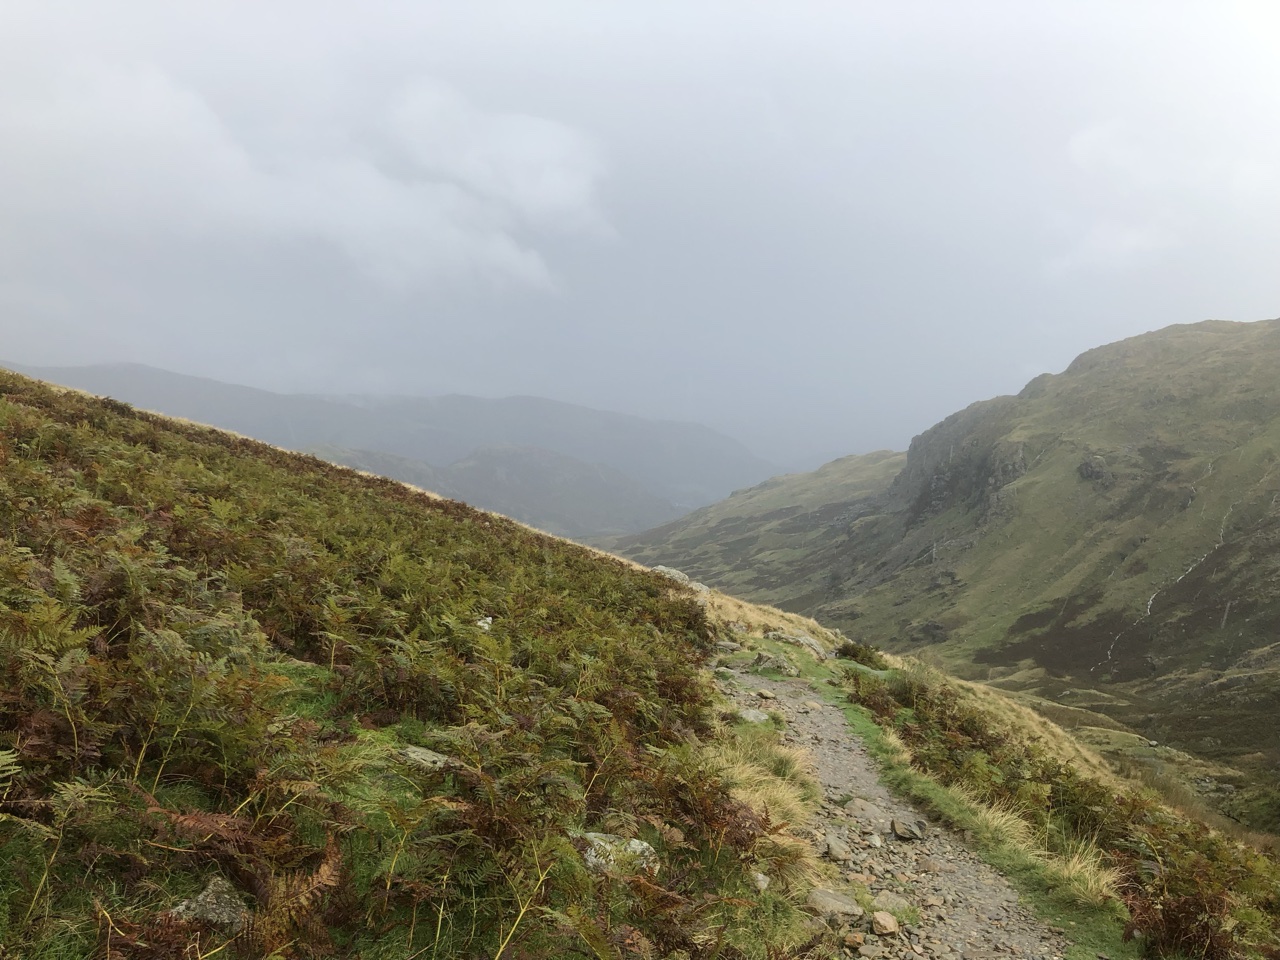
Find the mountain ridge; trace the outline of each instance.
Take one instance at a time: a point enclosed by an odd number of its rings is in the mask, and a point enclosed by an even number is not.
[[[843,504],[857,515],[807,523],[800,516],[772,542],[760,516],[734,517],[722,501],[722,523],[738,523],[738,547],[727,554],[693,514],[661,531],[622,539],[619,550],[637,559],[680,566],[701,579],[828,622],[894,650],[927,654],[964,675],[1107,713],[1157,738],[1263,771],[1280,761],[1280,739],[1270,721],[1280,702],[1273,631],[1280,622],[1280,400],[1273,370],[1280,368],[1280,320],[1243,324],[1218,321],[1175,326],[1087,351],[1060,374],[1035,377],[1018,395],[982,400],[946,418],[914,438],[896,475]]]
[[[459,395],[434,397],[285,394],[132,364],[50,368],[10,364],[14,370],[157,411],[230,430],[287,448],[305,451],[324,449],[362,450],[402,458],[409,473],[422,474],[413,461],[438,470],[451,467],[485,448],[541,448],[561,457],[559,474],[582,485],[575,491],[544,488],[546,500],[534,503],[497,479],[498,472],[515,464],[500,465],[491,453],[485,457],[489,470],[457,470],[451,495],[530,523],[557,517],[554,532],[589,539],[648,527],[768,475],[774,468],[737,441],[699,424],[602,411],[544,398],[520,397],[493,400]],[[629,526],[602,517],[601,503],[612,501]]]

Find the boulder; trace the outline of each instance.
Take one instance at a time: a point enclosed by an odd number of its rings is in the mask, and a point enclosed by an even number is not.
[[[905,898],[898,894],[888,890],[882,890],[876,894],[873,904],[878,910],[894,913],[901,913],[909,909],[911,905]]]
[[[745,708],[737,711],[737,716],[741,721],[749,723],[766,723],[770,722],[770,716],[765,712],[757,709],[749,708]]]
[[[923,820],[909,821],[901,821],[893,818],[890,825],[894,836],[900,840],[913,841],[924,840],[927,825]]]
[[[619,871],[625,872],[636,867],[652,876],[657,874],[660,864],[656,850],[647,842],[637,839],[626,840],[616,835],[600,833],[587,833],[583,835],[589,844],[583,858],[589,870],[601,874]]]
[[[219,875],[211,879],[202,892],[171,910],[170,914],[174,919],[204,922],[232,934],[239,934],[245,926],[248,914],[234,885]]]
[[[872,931],[878,935],[884,936],[898,933],[900,928],[897,919],[890,913],[883,911],[877,911],[872,914]]]
[[[761,651],[752,662],[752,668],[758,671],[763,670],[772,670],[789,677],[799,676],[799,669],[784,656],[771,654]]]
[[[808,650],[817,660],[822,661],[826,660],[828,656],[827,652],[820,643],[805,634],[787,634],[780,631],[772,631],[764,635],[767,639],[771,639]]]
[[[653,568],[654,572],[658,573],[672,580],[685,585],[690,584],[690,579],[687,575],[680,571],[663,565],[658,565]]]
[[[833,861],[843,863],[853,859],[852,851],[847,842],[835,834],[828,832],[825,838],[827,856]]]
[[[417,746],[407,746],[399,751],[400,757],[415,767],[433,772],[445,769],[453,765],[454,761],[448,756],[426,748]]]
[[[821,916],[843,918],[851,917],[856,918],[864,915],[864,910],[856,901],[846,895],[827,888],[815,888],[809,892],[807,903],[810,909]]]

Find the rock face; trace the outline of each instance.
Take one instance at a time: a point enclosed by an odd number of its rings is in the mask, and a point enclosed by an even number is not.
[[[1104,457],[1095,455],[1081,462],[1077,468],[1077,472],[1081,479],[1093,482],[1105,487],[1113,485],[1115,478]]]
[[[239,933],[245,926],[247,913],[237,890],[228,880],[220,876],[213,878],[199,895],[184,902],[169,912],[174,919],[206,922],[229,933]]]
[[[895,478],[875,477],[867,467],[847,475],[869,481],[843,495],[829,478],[838,468],[778,479],[752,496],[737,496],[646,536],[642,553],[687,566],[739,595],[808,615],[901,652],[914,642],[938,644],[952,668],[972,679],[1009,668],[1012,688],[1030,689],[1041,668],[1068,685],[1100,690],[1091,707],[1160,741],[1192,745],[1220,761],[1257,755],[1256,772],[1270,777],[1280,737],[1274,714],[1280,687],[1280,662],[1258,671],[1245,659],[1273,647],[1280,606],[1280,511],[1275,510],[1271,452],[1280,444],[1280,392],[1272,388],[1280,358],[1280,319],[1243,324],[1209,323],[1172,327],[1089,352],[1062,374],[1037,378],[1019,396],[979,402],[918,435]],[[1257,696],[1219,688],[1199,691],[1201,665],[1255,675]],[[1200,743],[1205,730],[1219,730],[1220,747]],[[1016,576],[1008,576],[1007,556],[1018,557]]]

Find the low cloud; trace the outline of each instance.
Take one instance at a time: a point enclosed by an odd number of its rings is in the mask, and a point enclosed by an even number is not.
[[[196,89],[154,64],[80,61],[39,77],[0,76],[0,232],[55,247],[73,229],[107,243],[168,236],[170,242],[317,242],[332,246],[378,284],[396,291],[465,278],[550,289],[553,274],[537,246],[541,234],[604,234],[608,228],[595,196],[604,171],[600,153],[587,135],[545,118],[487,111],[440,82],[414,77],[387,91],[361,90],[358,103],[313,121],[337,130],[322,138],[308,135],[294,150],[238,130]]]
[[[1183,129],[1169,124],[1133,123],[1114,119],[1081,129],[1068,139],[1065,151],[1075,203],[1068,213],[1059,209],[1049,216],[1050,230],[1065,248],[1045,261],[1044,272],[1051,279],[1089,270],[1111,270],[1148,264],[1164,253],[1215,232],[1224,221],[1252,219],[1265,210],[1280,211],[1280,180],[1275,173],[1276,145],[1272,138],[1228,126],[1189,144]]]

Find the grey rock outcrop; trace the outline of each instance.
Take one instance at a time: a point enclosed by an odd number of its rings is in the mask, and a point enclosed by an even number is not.
[[[174,919],[204,922],[229,933],[236,934],[243,930],[248,914],[236,888],[225,878],[220,876],[212,878],[202,892],[171,910],[170,914]]]
[[[660,864],[656,850],[647,842],[637,839],[625,840],[617,835],[592,832],[584,835],[589,844],[583,858],[589,870],[602,874],[619,870],[625,871],[632,867],[652,875],[658,874]]]
[[[839,892],[826,888],[814,888],[808,895],[808,906],[817,914],[824,917],[855,918],[863,916],[865,911],[855,900]]]
[[[679,570],[662,565],[659,565],[652,568],[655,573],[658,573],[672,580],[685,585],[689,585],[691,581],[689,577]]]

